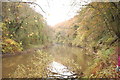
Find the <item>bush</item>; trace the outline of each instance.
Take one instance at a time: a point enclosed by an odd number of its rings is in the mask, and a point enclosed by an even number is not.
[[[2,45],[2,52],[5,53],[15,53],[21,51],[22,49],[21,45],[15,41],[11,39],[7,38],[8,39],[4,39]]]

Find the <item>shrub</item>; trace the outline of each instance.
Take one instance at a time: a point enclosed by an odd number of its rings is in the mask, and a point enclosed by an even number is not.
[[[15,41],[11,39],[7,38],[3,40],[2,47],[2,52],[5,53],[15,53],[21,51],[22,49],[21,45]]]

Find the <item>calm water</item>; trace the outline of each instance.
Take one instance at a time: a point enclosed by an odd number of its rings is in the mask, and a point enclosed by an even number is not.
[[[85,70],[88,65],[86,64],[88,63],[90,59],[88,55],[87,57],[84,53],[82,53],[80,48],[74,47],[69,47],[69,46],[54,44],[56,45],[49,47],[51,48],[44,49],[43,51],[47,52],[47,53],[52,55],[54,59],[53,59],[54,61],[46,65],[55,65],[50,67],[52,68],[49,67],[50,68],[49,70],[54,73],[54,72],[55,70],[56,69],[59,72],[55,72],[55,74],[54,75],[52,74],[54,76],[59,74],[63,75],[67,75],[69,76],[73,74],[73,72],[66,68],[71,67],[73,66],[62,65],[65,64],[66,61],[64,61],[69,59],[71,60],[75,60],[73,61],[79,64],[80,67],[81,65],[81,71]],[[2,60],[3,64],[2,67],[3,67],[2,71],[3,75],[1,76],[5,77],[9,77],[9,74],[13,74],[16,70],[19,64],[20,65],[28,65],[30,64],[32,68],[32,66],[30,62],[29,62],[33,57],[34,54],[30,53],[29,54],[25,54],[19,55],[8,57],[3,58],[3,62]],[[68,71],[65,73],[63,73],[63,71]],[[37,62],[39,62],[39,60],[34,61]],[[50,75],[51,77],[51,74],[47,74]],[[53,68],[54,68],[55,68],[54,70]],[[47,68],[46,70],[48,70]]]

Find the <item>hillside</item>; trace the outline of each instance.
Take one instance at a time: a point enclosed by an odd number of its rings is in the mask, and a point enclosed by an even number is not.
[[[120,36],[119,37],[120,31],[120,24],[119,26],[120,20],[120,15],[119,11],[120,11],[119,7],[120,7],[119,3],[91,3],[89,4],[78,13],[80,14],[76,16],[70,20],[64,22],[57,25],[55,26],[57,26],[55,32],[56,30],[56,42],[59,43],[66,44],[70,46],[75,46],[80,48],[81,49],[83,50],[80,52],[93,57],[93,62],[89,63],[90,64],[88,69],[84,72],[83,72],[85,75],[93,78],[98,77],[114,77],[118,75],[118,74],[112,72],[117,64],[117,56],[118,52],[116,51],[118,47],[120,44],[119,42]],[[77,61],[74,63],[79,64],[79,60],[80,58],[77,54]],[[79,74],[81,70],[77,70]],[[65,64],[67,65],[66,61]],[[113,75],[115,76],[112,76]]]
[[[19,52],[21,50],[28,49],[32,44],[32,46],[40,44],[39,45],[45,44],[46,41],[48,41],[47,30],[47,25],[42,16],[43,15],[41,15],[33,10],[34,9],[30,8],[28,4],[22,3],[8,2],[10,3],[5,2],[3,4],[2,2],[3,14],[3,22],[1,24],[3,27],[3,36],[2,34],[3,42],[3,53],[12,53]]]

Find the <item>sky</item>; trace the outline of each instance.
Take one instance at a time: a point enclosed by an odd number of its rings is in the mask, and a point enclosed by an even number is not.
[[[43,8],[44,12],[39,8],[41,7],[36,6],[34,8],[35,10],[41,14],[42,14],[48,25],[53,26],[57,24],[66,20],[68,20],[78,14],[76,13],[80,10],[81,6],[82,5],[87,4],[85,3],[88,1],[86,0],[36,0],[36,3],[41,6],[42,10]],[[86,1],[86,2],[83,2],[85,1]]]

